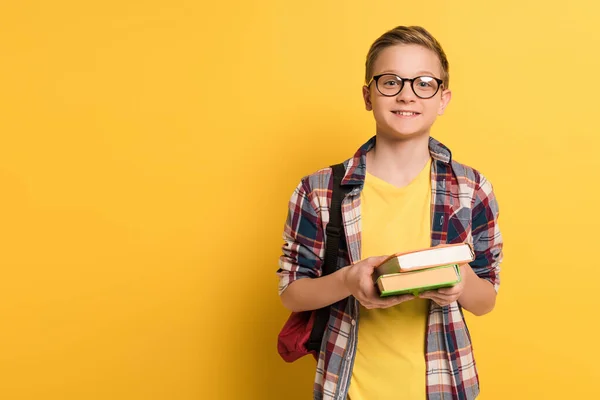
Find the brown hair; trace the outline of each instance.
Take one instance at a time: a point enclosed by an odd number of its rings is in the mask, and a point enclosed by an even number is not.
[[[442,69],[442,78],[445,89],[449,87],[449,66],[447,58],[439,42],[425,29],[419,26],[398,26],[382,34],[371,46],[367,55],[366,62],[365,83],[368,83],[372,76],[373,72],[373,66],[376,59],[380,52],[384,49],[391,46],[401,44],[414,44],[422,46],[433,51],[438,57],[440,61]]]

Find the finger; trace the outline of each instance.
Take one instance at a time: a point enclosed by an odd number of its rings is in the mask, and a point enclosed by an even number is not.
[[[415,296],[411,294],[407,294],[403,295],[395,296],[395,297],[399,302],[403,302],[408,301],[416,298],[415,297]]]
[[[437,291],[439,294],[448,295],[453,295],[457,294],[461,292],[461,287],[457,285],[452,287],[446,288],[442,288],[437,290]]]
[[[420,296],[421,298],[428,299],[434,302],[440,306],[444,306],[448,304],[450,304],[446,302],[441,299],[433,296],[430,296],[426,297]]]
[[[373,262],[374,263],[379,263],[389,258],[389,255],[382,255],[380,256],[375,256],[369,257],[369,260]]]
[[[377,292],[371,293],[364,293],[363,291],[363,297],[364,301],[374,307],[378,307],[379,308],[391,305],[395,304],[394,303],[394,299],[393,298],[383,297],[385,298],[380,297],[378,293]]]
[[[361,284],[361,286],[359,290],[360,295],[365,299],[371,302],[375,302],[379,300],[380,298],[379,294],[375,286],[371,283],[370,278],[366,278],[369,280],[366,282]]]
[[[364,307],[368,309],[387,308],[392,306],[396,304],[392,302],[388,303],[384,302],[375,302],[371,301],[364,299],[366,300],[360,301],[359,299],[360,304],[364,306]]]
[[[435,292],[425,292],[418,297],[423,298],[424,298],[432,300],[439,304],[444,303],[444,304],[448,304],[453,301],[455,300],[450,296],[441,295]]]
[[[385,255],[381,256],[376,256],[370,257],[366,260],[368,260],[367,265],[369,265],[372,269],[384,262],[389,256]]]
[[[452,297],[438,294],[429,294],[425,296],[419,296],[423,298],[428,298],[433,300],[446,301],[451,301],[452,299]]]
[[[397,295],[385,297],[379,297],[379,296],[375,299],[370,300],[371,304],[372,304],[379,308],[388,308],[413,299],[416,297],[410,294],[408,295]]]
[[[357,298],[361,304],[367,308],[375,308],[382,304],[382,300],[379,296],[375,290],[372,290],[363,288],[357,293]]]
[[[420,294],[419,297],[424,297],[428,298],[435,297],[444,299],[448,299],[454,297],[455,297],[456,293],[453,293],[447,294],[439,290],[433,290],[431,291],[427,291]]]
[[[366,308],[371,308],[372,304],[372,302],[366,297],[362,295],[358,294],[355,296],[356,300],[358,300],[359,303]]]
[[[402,303],[411,300],[415,298],[415,296],[413,295],[401,295],[399,296],[394,296],[388,299],[386,299],[385,304],[381,305],[381,308],[388,308]]]

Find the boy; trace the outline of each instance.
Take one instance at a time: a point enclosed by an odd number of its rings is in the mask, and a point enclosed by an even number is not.
[[[313,399],[357,400],[395,399],[475,399],[479,392],[479,383],[469,335],[462,312],[463,308],[476,315],[486,314],[494,308],[498,287],[503,244],[497,223],[498,207],[490,182],[478,171],[455,161],[447,148],[430,136],[430,129],[438,115],[442,115],[450,100],[448,61],[439,43],[424,28],[399,26],[385,33],[373,43],[367,56],[363,95],[366,109],[373,112],[377,134],[344,163],[346,170],[342,183],[352,187],[342,204],[344,234],[337,272],[321,277],[332,184],[330,167],[303,178],[291,197],[279,270],[279,291],[283,305],[293,311],[314,310],[331,304],[331,314],[318,359]],[[416,297],[408,295],[380,299],[371,278],[374,267],[389,254],[443,244],[472,242],[477,259],[460,267],[463,280],[453,287],[424,293]]]

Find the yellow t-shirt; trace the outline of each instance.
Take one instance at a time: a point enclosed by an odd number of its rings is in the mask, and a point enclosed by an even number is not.
[[[413,400],[425,400],[426,394],[425,339],[429,300],[417,298],[386,309],[368,309],[360,307],[357,349],[348,396],[352,400],[406,399]],[[362,251],[361,258],[383,255],[429,247],[431,243],[431,201],[430,160],[415,179],[406,186],[399,188],[367,173],[364,187],[361,193]]]

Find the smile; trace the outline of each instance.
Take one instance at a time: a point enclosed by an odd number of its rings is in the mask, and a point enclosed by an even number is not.
[[[416,112],[402,111],[391,111],[396,115],[406,117],[412,117],[420,115],[421,114]]]

